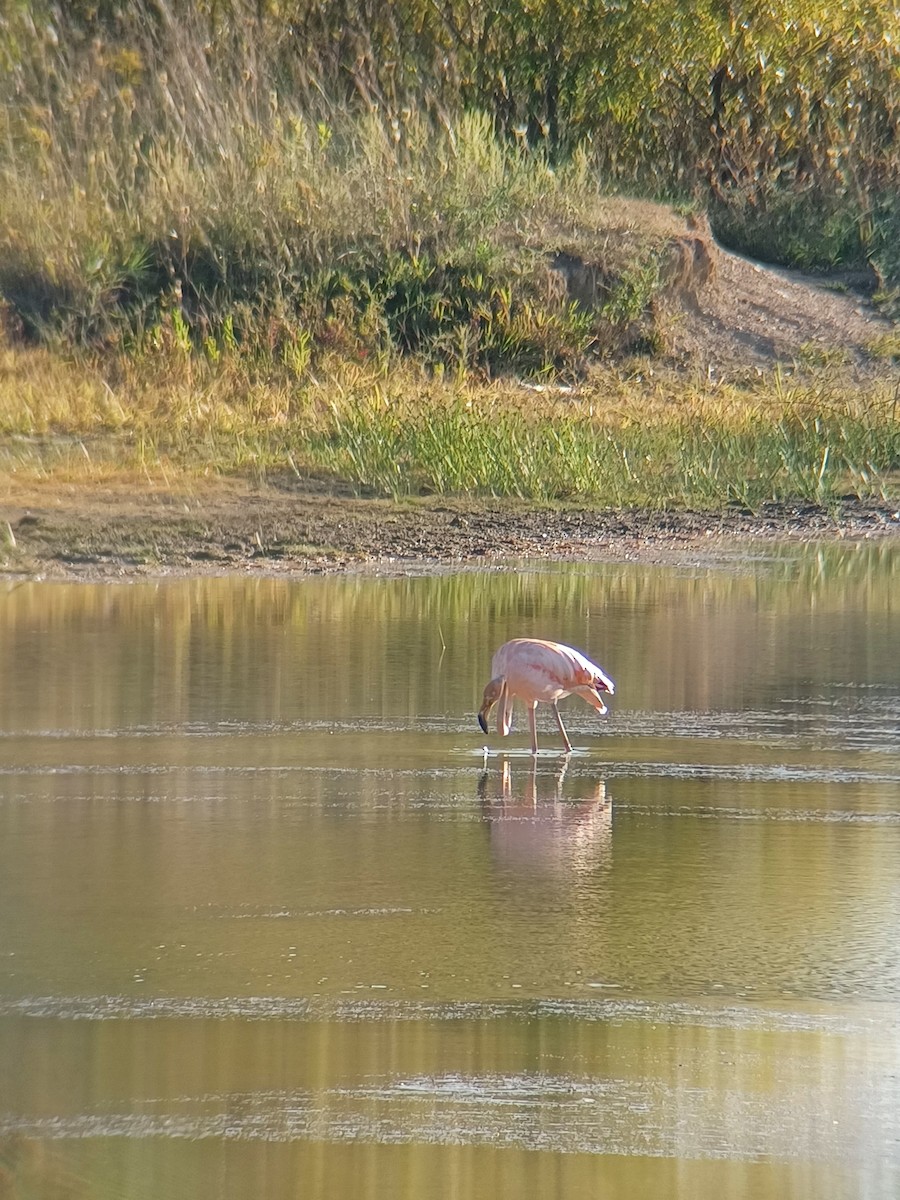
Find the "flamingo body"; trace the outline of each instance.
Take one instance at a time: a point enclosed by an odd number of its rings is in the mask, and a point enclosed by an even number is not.
[[[614,682],[596,665],[574,648],[555,642],[525,638],[508,641],[498,648],[492,659],[492,678],[485,688],[478,719],[483,732],[488,733],[487,717],[496,704],[497,708],[497,731],[504,737],[510,732],[514,696],[527,705],[532,753],[537,753],[536,716],[537,703],[551,704],[567,753],[572,749],[557,706],[558,700],[571,694],[578,694],[602,714],[608,711],[600,693],[614,694]]]

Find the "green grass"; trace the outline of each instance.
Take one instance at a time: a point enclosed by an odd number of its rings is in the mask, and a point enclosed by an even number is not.
[[[713,509],[734,502],[752,509],[765,500],[799,498],[825,503],[848,491],[858,495],[886,494],[900,466],[900,426],[884,408],[811,415],[810,397],[788,398],[781,412],[763,421],[736,420],[732,415],[675,417],[648,424],[636,420],[613,429],[577,411],[569,416],[532,417],[519,410],[473,407],[463,400],[419,413],[397,413],[362,401],[334,414],[327,428],[307,445],[304,453],[315,464],[374,491],[396,497],[420,491],[518,497],[542,502],[566,500],[620,507],[636,505],[660,508],[687,505]]]
[[[234,354],[214,363],[176,354],[138,364],[125,356],[114,372],[80,361],[65,364],[44,349],[0,354],[0,429],[6,478],[27,481],[101,482],[116,478],[169,487],[173,481],[242,475],[258,478],[312,476],[350,485],[361,494],[399,498],[424,494],[514,497],[541,503],[570,502],[612,507],[717,509],[736,504],[753,510],[766,500],[808,500],[827,505],[844,494],[883,497],[900,495],[900,414],[896,388],[889,379],[849,391],[827,372],[803,385],[761,381],[755,388],[700,390],[672,379],[639,386],[611,370],[567,396],[529,391],[517,385],[441,380],[410,368],[381,374],[371,368],[341,368],[313,382],[298,383],[288,372],[254,373]]]
[[[313,5],[294,13],[310,39],[288,38],[278,5],[50,5],[24,0],[0,24],[0,337],[0,453],[8,473],[22,479],[98,481],[118,476],[160,486],[179,476],[317,472],[378,495],[469,494],[622,506],[756,506],[765,500],[896,494],[899,469],[897,395],[888,384],[853,382],[837,351],[803,353],[804,386],[762,382],[740,393],[709,384],[625,382],[609,364],[665,348],[665,316],[656,313],[667,241],[686,228],[669,210],[604,194],[603,185],[624,179],[701,206],[715,197],[714,220],[738,248],[806,266],[874,262],[887,309],[898,304],[900,206],[896,203],[895,74],[890,46],[874,23],[862,48],[852,12],[831,12],[824,42],[815,16],[750,23],[723,60],[726,13],[672,9],[671,43],[626,5],[596,19],[582,4],[565,9],[594,51],[529,62],[514,16],[473,5],[469,15],[491,18],[474,45],[450,48],[435,5],[384,23],[351,4],[371,40],[360,59],[341,61],[337,8]],[[548,267],[557,251],[592,269],[578,304]],[[559,129],[542,144],[540,99],[551,95],[545,61],[559,65]],[[816,103],[822,128],[793,119],[812,83],[848,96],[845,106]],[[520,379],[581,382],[568,402],[518,386]],[[727,83],[713,145],[705,89],[715,73]],[[533,34],[559,37],[558,8],[536,5]],[[898,354],[890,332],[873,349],[888,370]],[[427,76],[428,95],[411,89]]]

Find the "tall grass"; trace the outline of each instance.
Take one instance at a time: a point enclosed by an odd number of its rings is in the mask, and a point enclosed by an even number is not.
[[[873,261],[887,287],[896,287],[898,140],[900,93],[896,87],[900,16],[895,5],[849,0],[842,5],[771,0],[765,5],[712,4],[705,0],[635,0],[599,7],[572,0],[518,0],[499,6],[486,0],[307,3],[302,0],[101,0],[17,0],[0,7],[0,159],[53,176],[62,162],[72,189],[99,190],[114,208],[141,212],[143,190],[183,146],[190,161],[217,164],[225,202],[230,164],[241,166],[257,130],[274,162],[281,159],[281,133],[298,115],[329,140],[342,114],[380,112],[391,148],[403,154],[409,111],[424,111],[433,130],[452,126],[466,109],[487,112],[492,128],[562,164],[584,145],[603,180],[716,204],[716,225],[746,251],[751,243],[787,262],[824,264]],[[503,187],[490,162],[471,182]],[[174,171],[170,206],[176,216],[182,177]],[[404,161],[414,166],[417,147],[413,138]]]
[[[543,501],[580,501],[617,507],[635,505],[664,508],[688,504],[711,509],[733,502],[752,509],[767,500],[803,498],[825,504],[840,494],[883,495],[896,488],[900,469],[900,429],[890,396],[871,397],[867,403],[822,408],[822,395],[803,392],[741,412],[724,407],[693,405],[689,415],[672,412],[648,422],[635,410],[626,421],[610,422],[576,408],[568,413],[531,414],[521,407],[459,399],[418,411],[361,399],[334,413],[324,430],[305,447],[311,461],[374,491],[396,497],[416,492],[469,493]]]
[[[765,501],[805,499],[826,505],[845,494],[885,497],[900,495],[900,420],[897,391],[886,382],[869,384],[849,395],[830,379],[777,387],[697,389],[671,380],[639,391],[612,372],[571,396],[539,394],[506,384],[441,381],[408,368],[384,375],[367,368],[346,369],[317,383],[298,384],[287,375],[249,373],[238,358],[204,365],[188,354],[152,359],[149,366],[122,359],[118,376],[34,350],[0,355],[0,424],[7,475],[27,479],[153,478],[159,483],[241,473],[263,478],[322,477],[353,486],[362,494],[400,498],[425,494],[512,497],[544,503],[715,509],[732,503],[753,510]]]
[[[409,111],[390,119],[382,112],[353,115],[323,104],[319,116],[276,99],[261,115],[207,73],[196,83],[210,127],[201,130],[182,119],[184,97],[173,93],[168,73],[142,94],[121,82],[115,57],[93,86],[80,88],[66,75],[72,110],[36,105],[31,120],[7,129],[7,153],[0,142],[0,293],[8,302],[11,326],[33,341],[142,352],[175,344],[213,352],[231,345],[305,369],[316,353],[338,351],[348,359],[413,354],[433,365],[536,373],[570,368],[630,331],[633,322],[579,312],[551,287],[548,252],[574,241],[601,255],[611,277],[652,258],[666,231],[618,239],[584,156],[552,171],[542,156],[498,139],[489,117],[467,112],[437,125]]]
[[[648,304],[655,288],[627,284],[654,279],[655,252],[676,227],[629,229],[599,192],[598,178],[656,179],[655,190],[699,196],[698,179],[669,178],[658,130],[641,138],[647,79],[638,62],[616,59],[616,114],[583,73],[587,57],[555,47],[570,89],[568,124],[551,147],[487,103],[515,19],[504,13],[483,48],[484,95],[465,84],[469,47],[443,48],[459,68],[456,94],[449,76],[413,103],[410,80],[426,65],[416,61],[435,15],[423,12],[393,70],[407,78],[402,92],[389,90],[375,51],[405,37],[398,22],[358,12],[356,55],[370,75],[351,69],[327,6],[278,6],[229,0],[217,5],[120,4],[58,6],[27,0],[0,18],[0,289],[12,328],[32,340],[139,351],[181,343],[211,352],[233,346],[282,359],[302,373],[320,352],[387,360],[406,354],[452,370],[571,372],[611,350],[655,344]],[[826,211],[817,185],[786,189],[769,181],[788,168],[769,160],[764,179],[743,164],[738,183],[717,191],[717,229],[744,249],[806,265],[828,265],[870,252],[880,265],[886,292],[894,285],[897,210],[889,187],[868,195],[860,167],[848,189],[831,188]],[[591,315],[567,305],[547,275],[548,256],[562,247],[600,263],[611,301]],[[742,104],[754,108],[752,148],[791,137],[790,89],[808,87],[804,74],[773,107],[771,138],[765,139],[766,89],[757,78],[745,96],[730,96],[725,115],[740,132]],[[569,15],[605,54],[620,18],[631,41],[643,37],[636,12],[607,16],[610,28],[586,30],[576,5]],[[881,85],[883,62],[872,47],[871,78],[857,81],[894,113]],[[873,118],[853,135],[874,178]],[[534,37],[561,35],[547,26],[552,6],[536,6]],[[703,14],[704,54],[717,50],[716,17]],[[609,149],[627,134],[629,166],[615,169]],[[606,115],[594,129],[579,89]],[[660,61],[666,105],[676,104],[670,76]],[[642,163],[634,158],[638,146],[657,146],[656,158]],[[685,123],[667,108],[666,123],[687,135]],[[694,58],[679,65],[692,77],[703,68]],[[335,84],[341,77],[356,81],[350,95]],[[517,86],[531,87],[518,62]],[[680,37],[697,32],[679,20]],[[868,243],[859,238],[867,214]]]

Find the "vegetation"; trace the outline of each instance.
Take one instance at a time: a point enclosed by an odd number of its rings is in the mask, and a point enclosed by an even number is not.
[[[900,16],[894,6],[862,0],[839,6],[771,0],[743,5],[630,3],[605,9],[566,0],[487,5],[481,0],[402,0],[389,6],[292,0],[80,0],[13,0],[0,18],[0,288],[25,334],[93,342],[154,338],[167,313],[196,344],[249,337],[296,354],[295,342],[338,337],[376,353],[391,349],[495,369],[500,360],[533,370],[571,364],[590,341],[585,321],[566,311],[546,315],[544,249],[594,238],[593,250],[610,242],[596,181],[670,195],[711,210],[717,232],[732,244],[767,258],[810,266],[873,264],[886,291],[898,285],[900,150]],[[652,268],[655,245],[619,246],[638,274]],[[623,344],[622,329],[601,337],[601,349]],[[621,256],[606,272],[611,289],[624,266]]]
[[[3,200],[9,230],[0,281],[24,337],[139,352],[190,345],[210,358],[236,348],[259,353],[302,375],[315,352],[331,350],[351,359],[413,354],[426,363],[534,370],[564,368],[598,341],[592,320],[565,303],[548,304],[548,269],[542,247],[547,233],[603,225],[603,206],[580,161],[552,177],[541,161],[497,141],[486,119],[471,115],[437,134],[414,116],[407,120],[401,154],[378,117],[312,125],[299,117],[269,133],[241,126],[226,157],[209,162],[175,145],[143,175],[140,187],[112,203],[110,192],[122,178],[117,141],[95,141],[90,183],[73,187],[64,163],[37,179],[12,175]],[[43,221],[32,221],[40,185]],[[607,322],[609,336],[628,314]]]
[[[368,365],[300,385],[280,373],[267,376],[244,368],[238,358],[207,364],[188,351],[147,360],[122,359],[116,380],[83,363],[66,364],[46,351],[0,357],[0,433],[6,444],[0,467],[20,482],[48,479],[102,482],[123,477],[158,485],[200,480],[206,474],[249,473],[262,481],[307,473],[352,483],[360,494],[404,496],[437,493],[510,496],[541,502],[569,501],[621,506],[718,508],[733,503],[752,510],[765,500],[802,498],[826,504],[839,495],[886,496],[896,494],[900,444],[897,389],[882,381],[850,394],[824,376],[816,383],[761,382],[756,388],[695,386],[664,379],[639,387],[615,370],[596,375],[573,400],[563,391],[531,392],[514,385],[428,379],[417,369],[403,366],[387,375]]]
[[[769,496],[884,492],[900,467],[895,395],[884,384],[841,393],[827,377],[800,390],[757,387],[741,394],[680,384],[664,404],[645,383],[636,399],[605,364],[625,352],[654,353],[662,338],[656,310],[673,225],[622,220],[612,195],[622,187],[709,211],[719,237],[763,257],[810,266],[872,266],[888,306],[900,285],[900,94],[896,86],[900,22],[896,8],[879,2],[650,5],[641,0],[602,9],[565,0],[487,5],[481,0],[402,0],[390,5],[310,0],[10,0],[0,8],[0,301],[6,341],[0,373],[0,430],[49,442],[8,442],[7,465],[18,471],[75,470],[67,448],[95,436],[131,470],[324,470],[380,492],[465,491],[628,504],[756,502]],[[552,266],[556,251],[594,265],[593,304],[577,302]],[[595,372],[575,403],[503,382],[511,376],[564,382]],[[85,448],[79,471],[97,471],[98,455]]]

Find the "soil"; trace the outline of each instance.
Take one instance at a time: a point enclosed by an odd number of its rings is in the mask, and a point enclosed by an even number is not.
[[[111,489],[67,489],[50,501],[47,496],[21,497],[0,515],[0,539],[7,532],[6,566],[0,572],[9,576],[92,580],[184,574],[283,573],[330,573],[354,569],[397,574],[464,566],[487,565],[517,558],[657,562],[713,560],[735,542],[900,537],[899,507],[847,499],[832,513],[814,505],[768,505],[755,514],[733,509],[718,515],[699,513],[598,512],[577,508],[536,509],[518,504],[482,501],[422,499],[402,504],[269,486],[253,489],[231,482],[191,495],[160,494],[140,496]]]
[[[847,497],[832,511],[808,504],[766,505],[757,514],[731,508],[720,514],[595,511],[568,507],[541,508],[487,500],[425,498],[398,504],[291,477],[261,485],[229,480],[200,485],[192,492],[132,490],[111,486],[50,486],[29,489],[9,479],[0,508],[0,573],[8,577],[102,579],[190,573],[299,573],[362,570],[409,572],[527,557],[659,562],[713,555],[733,541],[900,537],[900,502],[863,502]],[[813,346],[826,355],[839,355],[852,371],[894,370],[900,387],[900,369],[870,357],[872,342],[897,328],[878,315],[862,295],[825,286],[827,282],[761,266],[708,244],[715,266],[701,288],[685,290],[680,308],[672,314],[674,351],[682,363],[709,376],[788,369]]]
[[[789,372],[804,364],[831,364],[865,371],[882,369],[885,364],[871,353],[879,340],[897,332],[897,326],[873,308],[870,298],[876,280],[861,274],[816,276],[765,266],[712,245],[713,274],[709,282],[674,315],[672,338],[675,355],[719,380],[737,373],[765,373],[780,363]]]

